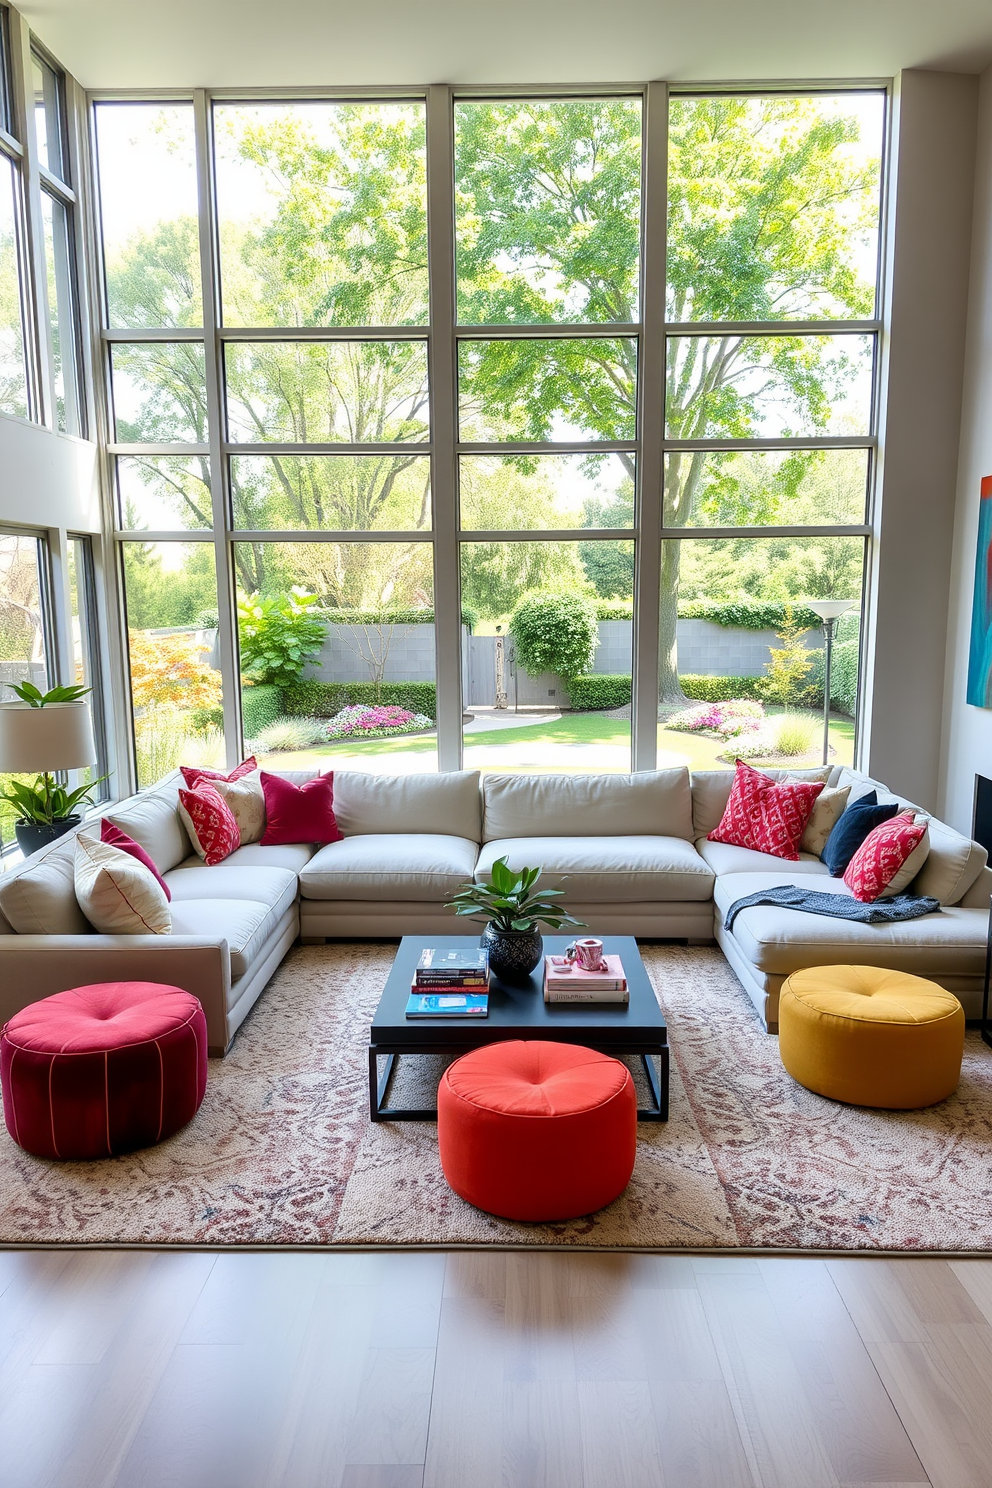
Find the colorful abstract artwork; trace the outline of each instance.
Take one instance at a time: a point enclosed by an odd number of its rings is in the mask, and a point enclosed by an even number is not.
[[[967,703],[984,708],[992,708],[992,475],[981,480],[979,524],[977,546],[967,696]]]

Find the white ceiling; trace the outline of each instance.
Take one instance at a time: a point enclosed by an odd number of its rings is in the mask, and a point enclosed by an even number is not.
[[[992,0],[418,0],[98,0],[13,0],[35,32],[81,83],[90,88],[460,83],[475,84],[721,79],[887,77],[908,66],[978,73],[992,61]]]

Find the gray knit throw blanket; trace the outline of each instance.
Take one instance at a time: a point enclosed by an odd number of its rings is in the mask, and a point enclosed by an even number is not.
[[[770,905],[805,911],[825,916],[867,923],[887,923],[916,918],[940,910],[940,901],[931,897],[920,897],[902,894],[868,903],[863,903],[846,895],[803,889],[796,885],[787,885],[753,893],[736,900],[731,905],[725,917],[725,929],[730,931],[738,914],[749,906]]]

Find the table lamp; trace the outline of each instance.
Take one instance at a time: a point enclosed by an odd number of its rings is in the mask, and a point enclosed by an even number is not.
[[[48,813],[48,820],[21,820],[14,825],[18,844],[26,854],[64,834],[78,820],[70,812],[81,796],[74,792],[60,800],[58,782],[52,778],[55,773],[80,768],[95,761],[96,753],[88,703],[81,700],[38,707],[22,702],[0,703],[0,772],[14,774],[36,774],[38,778],[34,786],[27,788]],[[53,814],[66,806],[64,814]]]

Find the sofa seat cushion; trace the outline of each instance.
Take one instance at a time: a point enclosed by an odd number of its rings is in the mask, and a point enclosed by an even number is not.
[[[656,836],[520,837],[487,842],[482,848],[475,874],[477,879],[488,879],[494,861],[506,856],[513,871],[540,865],[544,871],[538,885],[566,890],[566,906],[577,900],[605,903],[685,901],[705,901],[712,896],[713,874],[690,843],[676,837]]]
[[[310,861],[315,850],[312,844],[263,845],[259,843],[243,844],[228,857],[221,866],[225,869],[261,868],[270,867],[290,870],[295,876]],[[202,860],[192,856],[179,865],[182,869],[192,866],[202,866]]]
[[[813,965],[864,964],[924,975],[981,975],[984,968],[988,913],[982,910],[949,908],[916,919],[888,924],[870,924],[837,919],[795,910],[759,905],[742,910],[735,919],[732,935],[742,954],[763,974],[786,975]],[[717,880],[714,897],[721,922],[733,901],[769,888],[796,882],[792,874],[782,871],[772,874],[732,874]],[[818,878],[814,889],[853,897],[842,879]]]
[[[210,940],[225,939],[229,945],[232,978],[239,979],[262,957],[267,942],[275,931],[282,913],[271,905],[247,899],[178,899],[173,890],[172,913],[173,934],[203,937]]]
[[[349,837],[321,848],[299,875],[301,897],[312,900],[415,900],[435,903],[445,899],[473,878],[478,852],[477,843],[461,837],[440,834],[403,832],[364,834]]]
[[[698,851],[717,878],[727,874],[767,872],[782,874],[782,859],[750,849],[700,838],[695,843]],[[813,875],[829,877],[829,870],[817,856],[802,851],[798,860],[788,864],[788,877],[782,881],[792,882],[796,875],[808,876]]]
[[[244,899],[268,905],[281,916],[297,898],[298,875],[290,869],[260,866],[253,868],[229,866],[230,861],[208,868],[199,859],[194,866],[183,866],[170,872],[166,879],[174,902],[182,902]]]

